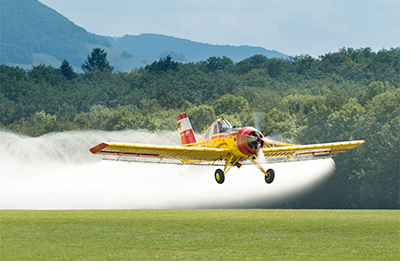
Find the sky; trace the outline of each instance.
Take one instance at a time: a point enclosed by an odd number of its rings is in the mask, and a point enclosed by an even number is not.
[[[291,55],[308,54],[315,58],[329,52],[335,52],[344,47],[360,48],[369,47],[376,51],[400,46],[400,0],[354,0],[350,1],[332,0],[253,0],[214,0],[210,1],[192,0],[156,0],[152,1],[130,0],[74,0],[70,1],[54,0],[39,0],[44,4],[57,11],[79,26],[94,34],[118,37],[148,33],[161,34],[211,44],[238,46],[242,45],[257,46]]]

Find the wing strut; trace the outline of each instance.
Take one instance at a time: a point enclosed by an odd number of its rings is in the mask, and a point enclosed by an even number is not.
[[[259,170],[265,174],[265,176],[268,176],[267,172],[264,169],[256,156],[255,155],[251,157],[249,157],[249,159]]]
[[[224,170],[225,175],[232,167],[233,166],[235,166],[238,161],[239,161],[240,157],[238,157],[232,162],[234,155],[230,155],[226,160],[226,161],[225,165]]]

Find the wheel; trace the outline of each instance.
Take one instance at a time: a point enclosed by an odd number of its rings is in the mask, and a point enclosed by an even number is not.
[[[273,169],[269,169],[266,171],[267,175],[266,177],[265,175],[265,179],[266,183],[270,184],[271,183],[273,182],[275,175],[275,173]]]
[[[221,169],[217,169],[215,172],[215,178],[217,182],[217,183],[221,184],[223,183],[225,178],[224,173]]]

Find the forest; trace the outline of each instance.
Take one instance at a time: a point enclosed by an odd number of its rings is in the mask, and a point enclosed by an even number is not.
[[[86,68],[84,74],[76,73],[63,61],[62,67],[56,68],[42,64],[28,70],[4,65],[0,65],[0,129],[16,132],[36,137],[49,132],[80,130],[105,130],[110,131],[131,129],[154,132],[177,129],[176,116],[187,111],[196,134],[201,134],[217,116],[223,116],[234,125],[253,126],[252,112],[263,112],[262,131],[264,135],[282,134],[287,142],[301,144],[356,140],[366,140],[365,144],[349,152],[335,156],[336,170],[330,179],[309,193],[287,204],[278,205],[285,208],[303,208],[400,209],[400,48],[385,49],[375,52],[368,48],[355,49],[342,47],[339,51],[322,55],[316,58],[306,55],[297,56],[287,60],[256,55],[235,63],[228,57],[211,57],[205,61],[194,63],[180,63],[169,56],[143,68],[134,69],[130,72],[113,72],[111,64],[107,69]]]

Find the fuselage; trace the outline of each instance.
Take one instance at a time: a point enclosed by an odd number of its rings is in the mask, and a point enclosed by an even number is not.
[[[207,130],[199,140],[198,142],[182,145],[186,147],[199,147],[218,148],[227,150],[237,158],[245,158],[257,154],[260,149],[264,145],[262,133],[251,127],[239,127],[230,125],[224,118],[220,119],[217,119]]]

